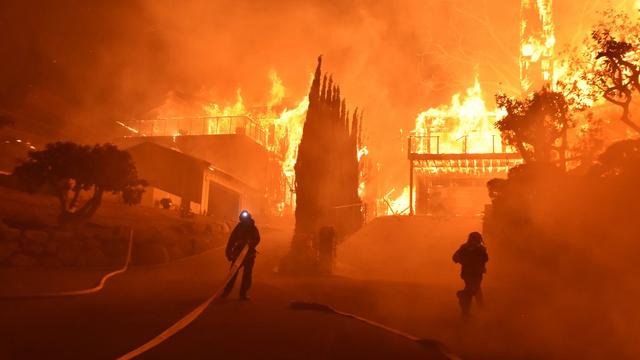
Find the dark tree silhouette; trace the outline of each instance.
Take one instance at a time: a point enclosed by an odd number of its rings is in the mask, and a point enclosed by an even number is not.
[[[600,155],[591,170],[590,175],[608,178],[617,177],[620,179],[631,179],[635,183],[640,177],[640,140],[636,139],[628,139],[613,143]]]
[[[309,95],[309,106],[295,166],[296,176],[296,234],[316,234],[320,225],[334,225],[339,235],[343,236],[357,229],[363,222],[361,203],[357,192],[359,179],[357,153],[358,131],[361,120],[355,110],[350,119],[345,100],[341,98],[340,89],[330,76],[322,76],[321,69],[322,60],[319,58]]]
[[[500,130],[507,143],[517,149],[526,162],[550,162],[557,159],[564,168],[567,146],[567,131],[573,124],[570,117],[569,108],[563,94],[545,88],[525,98],[520,99],[501,94],[496,96],[497,105],[506,110],[507,115],[496,123],[496,127]]]
[[[34,191],[44,186],[58,198],[61,210],[60,217],[60,222],[65,223],[76,220],[85,220],[92,216],[97,210],[101,204],[102,197],[105,192],[122,193],[126,203],[130,204],[139,203],[147,181],[138,179],[134,163],[128,151],[119,150],[115,145],[109,144],[91,146],[81,145],[70,142],[58,142],[47,145],[44,150],[30,152],[27,160],[14,169],[14,174],[29,190]],[[80,206],[79,202],[82,192],[87,192],[91,196]]]
[[[631,120],[629,108],[632,100],[632,96],[634,92],[640,92],[640,66],[626,59],[626,54],[637,49],[631,44],[623,41],[619,41],[612,37],[608,30],[604,29],[592,33],[593,38],[598,46],[598,52],[595,58],[599,62],[595,70],[595,83],[602,90],[602,94],[605,99],[613,104],[621,107],[623,111],[620,120],[634,130],[640,133],[640,126]]]

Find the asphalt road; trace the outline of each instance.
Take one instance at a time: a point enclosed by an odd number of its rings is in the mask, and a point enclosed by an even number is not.
[[[228,267],[220,248],[191,258],[160,266],[134,267],[122,275],[111,280],[100,293],[77,297],[12,301],[0,301],[0,359],[114,359],[140,346],[167,328],[213,294],[222,282]],[[287,246],[286,234],[275,232],[264,234],[255,271],[256,276],[250,302],[240,302],[231,297],[228,301],[215,301],[190,326],[140,357],[151,359],[206,359],[222,357],[226,359],[384,359],[388,358],[417,359],[442,358],[433,351],[427,351],[411,341],[356,321],[324,313],[291,310],[288,306],[290,301],[304,294],[304,287],[288,288],[290,282],[277,279],[273,270]]]

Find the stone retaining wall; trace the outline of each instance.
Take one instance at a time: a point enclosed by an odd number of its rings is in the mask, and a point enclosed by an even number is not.
[[[74,230],[48,229],[35,230],[11,228],[0,221],[0,267],[30,267],[34,266],[49,267],[108,267],[121,266],[125,260],[129,236],[129,229],[124,227],[108,227],[90,224]],[[174,223],[163,228],[147,227],[134,228],[134,239],[132,253],[132,264],[139,265],[161,264],[185,257],[200,253],[210,248],[224,244],[230,228],[224,223],[195,224],[191,221],[181,223]]]

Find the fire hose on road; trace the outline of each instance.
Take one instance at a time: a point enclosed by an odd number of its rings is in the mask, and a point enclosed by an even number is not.
[[[200,316],[216,298],[218,298],[235,273],[238,271],[244,261],[249,247],[245,246],[237,259],[232,265],[222,285],[216,292],[190,312],[161,333],[146,343],[122,356],[117,360],[130,360],[156,347],[169,338],[184,329]],[[419,338],[356,315],[343,312],[335,309],[327,305],[297,301],[293,301],[290,305],[291,308],[297,310],[313,310],[331,313],[361,321],[369,325],[380,328],[386,331],[403,337],[420,345],[424,348],[436,351],[443,355],[446,359],[453,360],[459,360],[457,356],[447,349],[445,345],[437,341]]]
[[[199,317],[212,301],[219,297],[222,292],[233,276],[239,269],[242,264],[243,263],[249,249],[248,246],[245,246],[238,257],[233,263],[221,287],[210,297],[182,318],[158,335],[146,343],[139,347],[118,358],[118,360],[125,360],[132,359],[157,346],[186,327]]]
[[[65,297],[85,295],[98,292],[102,290],[108,279],[127,271],[130,264],[133,244],[133,229],[130,229],[127,253],[124,264],[120,269],[110,272],[102,277],[97,285],[93,287],[85,289],[68,291],[40,293],[36,294],[17,295],[1,296],[0,300],[13,300],[36,299],[44,298]]]
[[[237,258],[232,264],[222,284],[215,293],[168,328],[147,342],[133,350],[119,357],[118,360],[127,360],[132,359],[156,347],[188,326],[202,314],[214,300],[218,298],[233,276],[240,270],[249,249],[246,245]],[[419,338],[359,316],[337,310],[328,305],[298,301],[292,301],[289,306],[295,310],[311,310],[334,314],[354,319],[395,334],[417,343],[426,349],[435,350],[452,360],[460,359],[448,350],[443,344],[437,341]],[[127,271],[131,260],[133,237],[133,232],[131,228],[129,237],[128,248],[124,265],[119,269],[104,275],[96,286],[87,289],[59,292],[44,293],[29,295],[8,296],[0,297],[0,300],[32,299],[79,296],[98,292],[103,289],[107,281],[111,278]]]
[[[400,336],[409,340],[417,343],[424,348],[437,351],[443,354],[447,359],[454,360],[459,360],[460,358],[447,349],[445,345],[437,341],[428,339],[420,338],[376,322],[360,316],[338,310],[328,305],[313,302],[295,301],[290,302],[290,308],[297,310],[307,310],[316,311],[338,315],[360,321],[383,330]]]

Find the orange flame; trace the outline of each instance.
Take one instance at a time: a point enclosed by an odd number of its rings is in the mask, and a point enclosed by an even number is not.
[[[555,44],[556,42],[554,24],[552,18],[552,0],[522,0],[521,5],[521,23],[520,34],[521,38],[520,51],[520,79],[523,92],[527,93],[536,90],[541,84],[535,83],[539,75],[542,84],[550,84],[554,79],[553,59]],[[540,74],[536,74],[539,69]],[[538,69],[536,65],[540,65]]]
[[[298,104],[296,108],[290,110],[286,109],[274,120],[276,136],[281,139],[285,139],[288,144],[283,163],[283,171],[289,180],[291,180],[295,174],[294,168],[297,157],[298,146],[302,137],[303,128],[309,103],[308,97],[304,97]]]
[[[486,153],[495,152],[497,143],[501,136],[494,126],[495,122],[504,115],[501,110],[488,110],[483,98],[482,90],[476,75],[474,85],[466,90],[466,97],[459,93],[454,95],[451,100],[451,104],[429,109],[419,114],[416,120],[416,126],[413,132],[416,136],[416,149],[411,149],[415,152],[424,153]]]
[[[393,189],[386,194],[382,199],[383,203],[386,208],[386,214],[391,216],[392,215],[405,215],[409,214],[410,208],[410,201],[409,186],[406,186],[402,191],[400,195],[392,199],[389,196],[396,191]],[[414,191],[414,196],[415,194],[415,189]],[[414,197],[414,202],[415,200],[415,195]]]
[[[494,124],[506,114],[503,109],[489,109],[484,101],[481,87],[477,75],[474,84],[463,93],[453,95],[450,104],[432,108],[422,112],[417,116],[412,144],[413,148],[408,150],[414,153],[487,153],[500,152],[504,150],[501,145],[501,136]],[[426,167],[419,170],[431,174],[459,174],[480,175],[497,171],[502,171],[515,163],[508,164],[496,161],[460,160],[451,161],[427,162]],[[381,199],[388,215],[409,214],[410,190],[407,185],[399,196],[392,198],[388,198],[395,190],[391,191]]]

